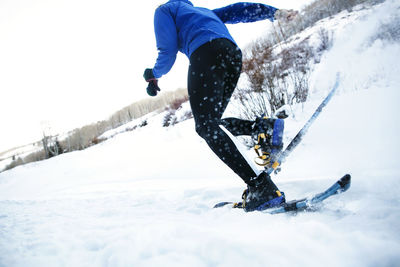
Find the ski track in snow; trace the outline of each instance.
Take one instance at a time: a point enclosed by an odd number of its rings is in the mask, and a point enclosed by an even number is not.
[[[290,139],[319,103],[322,95],[329,90],[336,71],[343,73],[339,91],[312,126],[303,141],[284,163],[282,172],[274,179],[288,199],[299,198],[324,189],[346,173],[352,174],[352,187],[345,194],[327,199],[319,211],[294,214],[270,215],[258,212],[248,213],[228,208],[212,209],[213,205],[220,201],[238,200],[244,188],[243,182],[218,160],[195,132],[193,120],[189,120],[170,128],[161,128],[159,123],[152,123],[136,131],[119,134],[107,141],[85,150],[66,154],[44,161],[22,166],[0,174],[0,266],[250,266],[398,266],[400,259],[400,162],[398,157],[400,120],[397,115],[400,83],[399,73],[400,45],[377,41],[360,49],[358,45],[343,51],[344,43],[365,43],[369,33],[349,35],[361,27],[373,24],[380,20],[380,14],[398,14],[399,4],[393,0],[377,7],[374,14],[342,29],[332,50],[326,55],[311,77],[320,90],[303,108],[305,112],[286,121],[286,142]],[[338,64],[345,56],[352,64]],[[373,55],[380,55],[378,61]]]

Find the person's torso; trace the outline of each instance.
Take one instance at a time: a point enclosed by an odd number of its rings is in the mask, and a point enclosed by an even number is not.
[[[225,38],[230,40],[235,43],[224,23],[219,18],[214,12],[208,9],[199,7],[195,7],[188,1],[173,0],[163,5],[162,8],[165,8],[171,15],[175,22],[178,37],[179,51],[185,54],[189,57],[195,50],[203,44],[217,38]]]

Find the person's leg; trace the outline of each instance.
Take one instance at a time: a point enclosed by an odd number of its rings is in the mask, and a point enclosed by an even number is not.
[[[246,135],[250,136],[253,134],[254,130],[253,130],[255,123],[255,121],[250,121],[231,117],[229,118],[225,118],[221,120],[221,124],[230,132],[235,136]]]
[[[196,125],[196,131],[207,143],[214,153],[227,165],[247,183],[257,175],[237,148],[234,143],[226,133],[220,127],[221,123],[221,118],[224,112],[235,87],[240,74],[241,64],[241,52],[237,49],[235,45],[224,39],[218,39],[204,45],[195,51],[190,59],[190,64],[188,76],[188,86],[189,98]]]

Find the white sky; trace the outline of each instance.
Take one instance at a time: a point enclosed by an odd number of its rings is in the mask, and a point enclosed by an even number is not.
[[[0,126],[0,152],[12,147],[39,140],[44,126],[50,126],[54,132],[66,131],[85,124],[106,118],[119,109],[147,96],[145,91],[146,85],[142,77],[144,69],[153,66],[157,55],[153,30],[153,16],[155,7],[167,1],[144,1],[120,0],[109,1],[103,0],[0,0]],[[229,27],[233,36],[241,47],[260,36],[269,27],[269,20],[255,23],[233,25]],[[162,90],[173,90],[179,87],[186,87],[187,58],[180,54],[172,71],[161,79],[159,83]],[[277,7],[298,9],[312,0],[272,0],[270,1],[257,1]],[[209,8],[215,8],[237,2],[225,0],[195,0],[192,4]]]

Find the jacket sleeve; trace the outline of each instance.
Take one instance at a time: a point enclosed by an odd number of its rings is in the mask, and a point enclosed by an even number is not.
[[[268,5],[256,3],[241,2],[224,7],[212,10],[224,23],[233,24],[242,22],[246,23],[247,22],[253,22],[261,20],[269,19],[270,21],[274,21],[274,14],[278,9]]]
[[[153,73],[155,78],[159,78],[170,71],[175,62],[178,49],[178,39],[176,27],[173,19],[171,15],[168,10],[160,6],[155,12],[154,21],[154,25],[155,31],[156,41],[158,52],[158,57],[155,65],[153,69]]]

